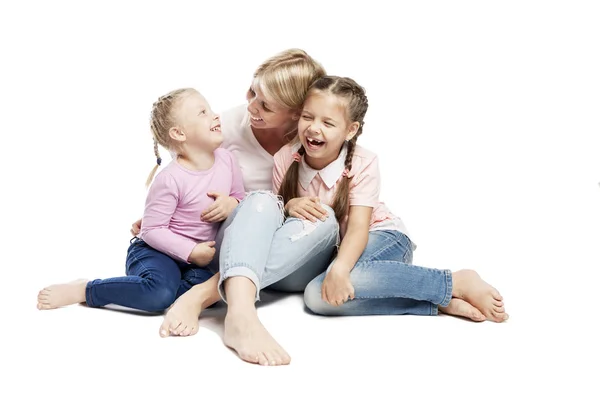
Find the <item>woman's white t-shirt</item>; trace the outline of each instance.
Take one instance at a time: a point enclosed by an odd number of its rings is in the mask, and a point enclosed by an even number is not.
[[[274,162],[273,157],[261,146],[252,132],[246,105],[242,105],[226,111],[221,114],[221,128],[224,140],[221,146],[232,152],[236,158],[241,169],[244,186],[246,192],[258,190],[272,190],[272,179]]]

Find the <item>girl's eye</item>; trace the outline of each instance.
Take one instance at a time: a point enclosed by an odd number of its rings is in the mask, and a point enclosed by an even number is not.
[[[268,112],[272,112],[265,104],[264,102],[263,105],[262,104],[264,110]]]
[[[309,121],[307,120],[311,120],[310,116],[306,115],[303,115],[302,117],[303,119]]]
[[[329,127],[334,127],[334,125],[328,122],[325,122],[325,125]]]
[[[199,115],[206,114],[206,110],[202,110]]]

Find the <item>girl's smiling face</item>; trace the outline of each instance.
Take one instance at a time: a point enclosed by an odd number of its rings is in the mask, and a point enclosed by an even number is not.
[[[314,90],[310,92],[304,104],[298,126],[298,136],[306,152],[305,160],[314,169],[322,169],[337,159],[345,141],[352,139],[360,126],[359,122],[349,120],[347,116],[347,100],[329,93]]]

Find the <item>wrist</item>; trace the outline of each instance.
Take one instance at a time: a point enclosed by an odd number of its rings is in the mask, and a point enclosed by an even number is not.
[[[354,267],[350,265],[345,263],[336,262],[331,268],[330,273],[338,277],[342,277],[349,276],[350,272],[353,268]]]

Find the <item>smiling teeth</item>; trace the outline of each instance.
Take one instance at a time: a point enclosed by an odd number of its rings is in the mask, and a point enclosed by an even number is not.
[[[251,116],[251,119],[255,121],[262,121],[262,118],[256,118]]]

